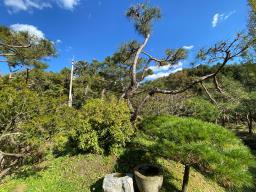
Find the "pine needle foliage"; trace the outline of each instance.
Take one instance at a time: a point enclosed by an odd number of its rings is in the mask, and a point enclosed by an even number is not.
[[[129,8],[126,14],[129,19],[134,22],[134,25],[137,32],[145,37],[151,33],[152,29],[152,24],[154,20],[159,19],[160,19],[161,16],[160,9],[155,7],[150,7],[146,4],[138,4]]]
[[[252,187],[253,183],[253,178],[249,171],[255,166],[255,160],[249,149],[243,145],[242,141],[235,136],[232,132],[220,126],[191,118],[181,118],[170,116],[159,116],[145,119],[141,124],[141,131],[136,138],[135,141],[140,147],[143,147],[153,153],[153,154],[177,161],[187,166],[193,167],[206,176],[212,179],[222,186],[223,186],[232,191],[237,190],[241,190],[247,187]]]

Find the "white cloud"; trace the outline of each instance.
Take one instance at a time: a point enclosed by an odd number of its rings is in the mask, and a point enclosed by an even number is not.
[[[227,13],[221,13],[223,14],[217,13],[215,14],[212,19],[212,27],[214,28],[221,22],[228,19],[229,18],[234,14],[236,13],[236,10],[234,10],[230,12],[226,14]]]
[[[24,0],[4,0],[4,2],[5,6],[10,7],[15,10],[27,10],[27,6],[26,5],[23,1]]]
[[[174,66],[168,65],[160,67],[158,66],[153,66],[149,67],[153,72],[153,74],[148,76],[143,80],[145,81],[151,81],[159,78],[168,76],[172,73],[176,73],[177,71],[181,71],[183,69],[182,66],[182,62],[179,62],[178,64]]]
[[[61,6],[65,8],[66,9],[72,10],[79,2],[81,0],[58,0]]]
[[[191,46],[183,46],[184,49],[190,50],[194,48],[194,45],[189,45]]]
[[[165,72],[161,72],[147,76],[144,80],[145,81],[150,81],[155,80],[162,77],[166,77],[170,75],[171,73],[175,73],[182,70],[182,67],[172,70],[170,70]]]
[[[157,66],[150,66],[149,69],[150,69],[155,73],[166,71],[171,69],[181,67],[182,66],[182,62],[179,62],[179,63],[173,66],[174,65],[168,64],[170,65],[161,66],[155,65]]]
[[[215,28],[217,25],[219,21],[219,15],[220,17],[219,13],[216,13],[213,17],[212,23],[212,27]]]
[[[63,42],[59,39],[57,39],[56,42],[58,44],[62,43]]]
[[[45,37],[44,33],[36,27],[32,25],[24,24],[14,24],[9,27],[14,31],[19,32],[29,32],[27,33],[34,37],[38,39],[44,39]]]
[[[44,1],[45,2],[38,0],[4,0],[4,5],[9,8],[13,11],[25,11],[33,9],[42,9],[47,7],[51,7],[51,6],[50,2]]]
[[[171,65],[166,65],[164,66],[150,66],[149,69],[150,69],[154,72],[165,71],[169,69],[170,69]]]
[[[229,14],[224,15],[224,20],[228,19],[229,17],[236,13],[236,10],[234,10],[228,13]]]
[[[55,4],[59,5],[61,7],[69,10],[73,10],[76,5],[78,5],[78,4],[80,0],[40,0],[3,0],[6,7],[13,12],[22,11],[30,11],[34,9],[38,9],[40,10],[46,8],[52,7]]]
[[[151,81],[159,78],[168,76],[170,73],[171,72],[161,72],[159,73],[150,75],[146,77],[144,81]]]

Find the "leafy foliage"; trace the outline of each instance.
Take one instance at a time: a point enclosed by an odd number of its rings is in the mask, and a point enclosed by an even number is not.
[[[99,146],[98,141],[97,133],[94,131],[86,118],[84,118],[80,112],[74,109],[73,109],[66,106],[59,109],[54,117],[54,123],[55,133],[52,139],[54,152],[58,154],[64,153],[68,153],[73,152],[73,153],[82,152],[88,152],[101,153],[102,151]]]
[[[27,89],[15,89],[11,87],[6,87],[1,89],[0,96],[0,109],[1,113],[0,118],[0,157],[1,165],[0,170],[5,168],[12,167],[11,165],[16,166],[25,162],[32,162],[40,159],[44,153],[45,148],[41,141],[36,133],[40,130],[40,127],[34,127],[34,129],[24,127],[23,125],[28,122],[37,117],[41,113],[45,113],[49,112],[50,105],[46,102],[50,101],[43,98],[39,98],[38,94]],[[37,107],[41,105],[40,109]]]
[[[180,162],[185,165],[192,166],[204,174],[212,178],[225,187],[232,189],[237,189],[253,185],[253,178],[249,171],[250,168],[255,167],[255,160],[250,151],[233,133],[222,127],[190,118],[180,118],[168,116],[160,116],[152,118],[148,118],[143,121],[141,125],[142,131],[135,141],[139,144],[155,154]]]
[[[129,109],[127,105],[124,101],[119,101],[115,98],[111,98],[108,102],[101,99],[96,99],[88,100],[86,104],[83,107],[83,114],[85,118],[87,118],[93,130],[95,130],[97,133],[99,144],[102,150],[110,151],[113,152],[117,149],[124,146],[126,142],[130,140],[130,136],[134,133],[130,123],[130,113]]]
[[[129,111],[125,102],[120,101],[119,103],[114,98],[110,102],[99,99],[90,99],[83,107],[82,111],[77,110],[66,106],[62,106],[56,107],[52,113],[42,114],[25,123],[23,127],[29,130],[30,134],[44,142],[47,141],[55,154],[60,155],[64,153],[84,153],[89,152],[93,153],[114,152],[119,148],[123,147],[133,133],[133,129],[131,127],[129,119]]]
[[[204,99],[200,98],[196,97],[198,98],[193,98],[186,100],[184,108],[185,108],[184,115],[196,118],[196,119],[200,119],[204,121],[213,122],[215,122],[218,117],[219,113],[218,108],[214,105],[212,104],[208,101]]]
[[[49,56],[55,56],[55,49],[53,43],[46,39],[40,39],[34,36],[32,36],[27,32],[15,32],[8,28],[0,25],[0,54],[6,58],[6,62],[8,62],[9,67],[14,68],[18,66],[34,67],[39,68],[44,68],[48,65],[40,60]]]
[[[240,108],[244,113],[248,113],[250,112],[254,118],[255,116],[256,118],[256,92],[251,92],[250,94],[249,92],[248,98],[245,98],[241,101]]]

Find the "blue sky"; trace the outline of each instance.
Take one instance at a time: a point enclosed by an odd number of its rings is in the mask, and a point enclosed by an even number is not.
[[[119,48],[121,44],[133,39],[142,40],[134,30],[132,25],[125,16],[125,11],[133,4],[144,1],[126,0],[31,0],[0,0],[0,24],[12,27],[17,30],[26,28],[55,42],[59,56],[49,61],[50,66],[48,70],[58,71],[65,67],[69,67],[72,58],[74,55],[76,60],[86,60],[90,61],[94,58],[101,60],[110,55]],[[151,0],[150,3],[157,6],[161,9],[162,15],[161,20],[155,23],[153,33],[149,42],[146,48],[152,54],[156,56],[161,56],[166,48],[172,48],[185,47],[190,49],[191,54],[195,53],[199,48],[209,46],[218,41],[228,39],[233,37],[235,33],[246,29],[248,9],[246,0]],[[167,69],[154,68],[156,73],[166,73]],[[1,63],[0,72],[4,73],[8,69]],[[183,67],[188,65],[188,61],[183,61]],[[181,65],[174,70],[181,69]]]

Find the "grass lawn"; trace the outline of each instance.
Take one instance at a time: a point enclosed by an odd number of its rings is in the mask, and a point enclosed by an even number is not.
[[[33,167],[24,167],[22,171],[12,176],[6,178],[0,186],[0,192],[81,192],[87,192],[92,191],[101,192],[102,181],[105,174],[117,171],[131,171],[131,167],[133,167],[137,158],[139,157],[139,152],[132,157],[128,157],[122,156],[118,157],[112,156],[88,155],[68,156],[56,158],[51,158]],[[183,171],[183,165],[174,162],[161,159],[157,159],[157,163],[163,167],[165,176],[164,179],[164,185],[161,191],[165,191],[167,192],[180,190],[182,181]],[[192,170],[188,191],[199,192],[220,192],[225,190],[217,185],[217,184],[210,181],[196,171]]]

